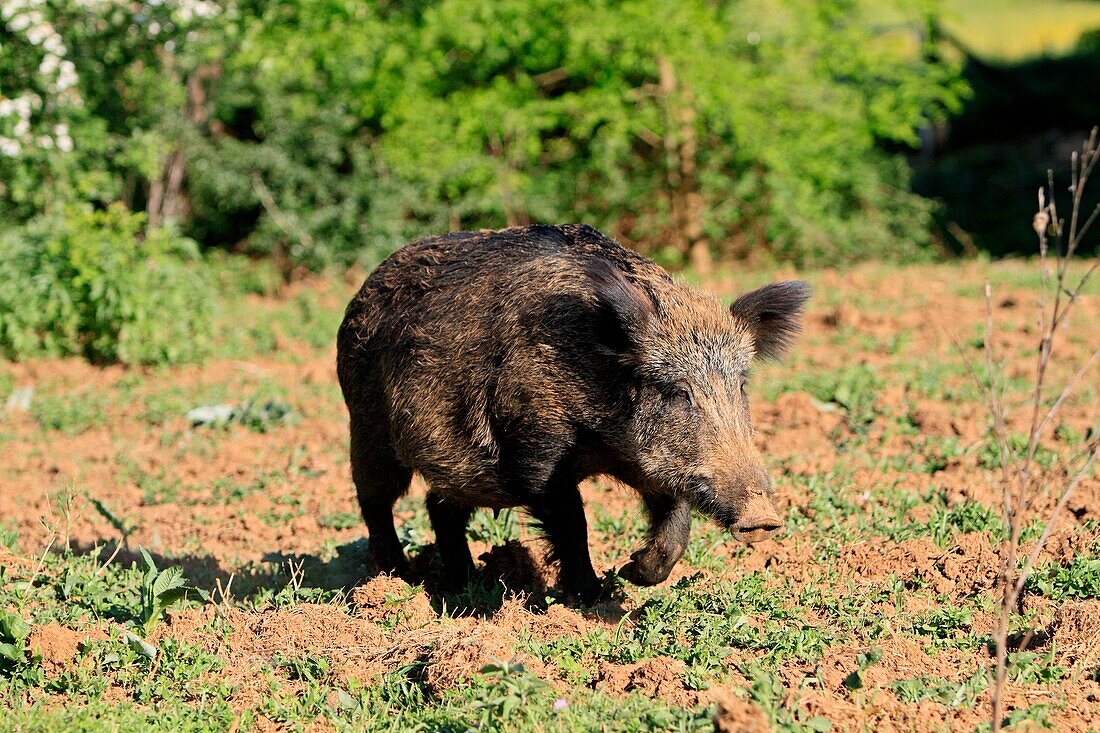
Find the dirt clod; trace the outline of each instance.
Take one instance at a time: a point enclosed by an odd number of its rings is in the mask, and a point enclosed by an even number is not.
[[[715,717],[715,733],[769,733],[773,729],[764,711],[756,703],[738,698],[727,692],[716,693],[717,707]]]
[[[99,629],[79,631],[55,624],[47,624],[33,627],[27,641],[29,648],[41,654],[43,667],[49,676],[62,671],[71,664],[85,644],[92,640],[105,639],[106,635]]]
[[[409,628],[419,628],[437,618],[429,599],[421,590],[414,588],[401,579],[384,575],[380,575],[353,589],[349,600],[358,607],[360,616],[369,621],[380,624],[387,623]]]

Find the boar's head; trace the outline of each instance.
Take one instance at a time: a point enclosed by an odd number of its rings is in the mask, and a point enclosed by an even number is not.
[[[595,261],[587,270],[594,287],[597,315],[596,342],[610,355],[622,378],[614,381],[622,386],[620,419],[615,421],[617,451],[628,466],[628,479],[642,494],[685,496],[693,506],[748,543],[771,536],[783,523],[772,501],[772,485],[760,453],[754,445],[748,394],[749,368],[755,359],[779,359],[799,332],[803,307],[810,295],[809,285],[800,281],[773,283],[739,297],[728,310],[710,297],[676,285],[665,288],[652,297],[617,268]]]

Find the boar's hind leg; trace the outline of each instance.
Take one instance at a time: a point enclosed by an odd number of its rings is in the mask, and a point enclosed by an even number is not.
[[[690,507],[686,501],[668,498],[653,498],[645,500],[651,521],[650,537],[642,548],[632,554],[631,561],[617,573],[627,581],[642,586],[656,585],[666,580],[673,568],[685,551],[690,531]]]
[[[428,513],[436,538],[436,550],[443,563],[443,586],[455,589],[463,587],[475,569],[466,536],[467,524],[472,513],[470,507],[447,500],[441,492],[432,490],[427,493],[426,504]]]
[[[602,593],[602,585],[592,566],[588,546],[587,527],[582,498],[576,484],[563,482],[556,485],[552,484],[529,509],[534,518],[539,522],[551,545],[551,556],[559,562],[559,582],[566,594],[579,599],[583,603],[590,605],[596,602]]]
[[[361,511],[368,528],[371,556],[378,570],[384,572],[394,571],[400,576],[408,573],[408,564],[395,530],[392,507],[396,500],[407,491],[413,472],[401,464],[388,444],[371,441],[353,426],[351,433],[351,454],[352,474]]]

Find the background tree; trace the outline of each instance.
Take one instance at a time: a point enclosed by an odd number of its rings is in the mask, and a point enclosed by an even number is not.
[[[666,261],[706,268],[711,256],[745,256],[761,252],[802,262],[832,263],[872,256],[911,258],[927,254],[931,204],[908,191],[908,167],[896,150],[916,144],[919,127],[957,108],[963,89],[956,70],[915,33],[935,12],[929,3],[891,0],[888,26],[875,25],[884,8],[847,0],[576,2],[572,0],[443,0],[408,3],[362,3],[349,0],[290,0],[217,4],[192,0],[140,3],[63,1],[42,5],[5,3],[6,49],[0,68],[4,189],[0,193],[0,218],[22,223],[60,201],[120,202],[147,213],[148,227],[174,220],[203,244],[275,255],[285,270],[359,260],[371,265],[408,238],[448,229],[583,219]]]

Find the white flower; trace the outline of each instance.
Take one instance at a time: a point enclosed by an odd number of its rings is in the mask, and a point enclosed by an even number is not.
[[[32,45],[41,45],[49,36],[53,34],[53,29],[44,23],[41,23],[32,27],[27,30],[26,36]]]
[[[48,53],[60,56],[65,54],[67,50],[60,35],[55,33],[44,41],[43,47]]]
[[[57,148],[63,152],[69,152],[73,150],[73,141],[71,137],[65,136],[57,138]]]
[[[9,19],[8,24],[8,29],[13,32],[20,32],[31,26],[34,21],[29,13],[25,13]]]
[[[39,74],[46,76],[52,75],[58,68],[61,61],[60,57],[51,53],[47,53],[44,57],[41,62],[38,69]]]
[[[217,3],[201,1],[195,3],[194,8],[195,15],[201,18],[210,18],[220,14],[220,9]]]
[[[63,91],[76,85],[78,78],[76,73],[74,64],[68,60],[63,60],[59,65],[56,82],[58,91]]]
[[[26,118],[30,116],[32,107],[36,106],[34,103],[34,94],[26,93],[12,100],[15,113],[21,117]]]
[[[18,141],[4,137],[0,137],[0,154],[9,157],[14,157],[20,153],[21,147]]]

